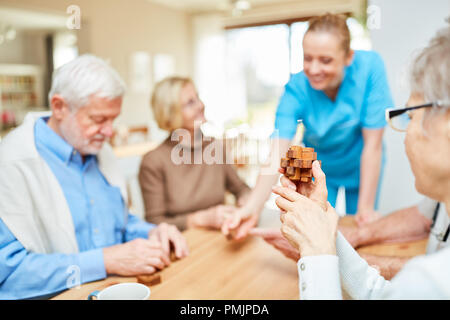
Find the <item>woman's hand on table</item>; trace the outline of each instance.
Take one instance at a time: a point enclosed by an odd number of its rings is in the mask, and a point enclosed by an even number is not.
[[[239,196],[236,203],[238,208],[244,207],[247,203],[250,197],[251,192],[252,191],[248,190],[243,193],[243,194]]]
[[[235,213],[227,218],[222,225],[221,230],[224,235],[231,239],[236,240],[241,240],[247,237],[249,231],[257,225],[259,217],[259,215],[248,212],[245,207],[242,207],[237,209]]]
[[[237,207],[230,205],[218,205],[207,209],[199,211],[192,214],[188,217],[188,227],[200,227],[216,229],[221,229],[224,222],[228,217],[232,216],[237,209]]]
[[[268,243],[277,249],[287,257],[297,262],[300,258],[300,254],[298,250],[292,246],[286,238],[284,238],[280,230],[274,229],[253,228],[249,231],[249,235],[258,236],[264,239]]]
[[[333,207],[327,201],[327,196],[326,179],[325,175],[321,169],[318,160],[313,163],[312,171],[314,179],[311,183],[301,183],[297,186],[285,176],[280,177],[282,186],[274,186],[272,191],[280,196],[275,201],[277,205],[282,211],[280,218],[282,222],[281,232],[291,245],[299,251],[301,256],[318,255],[336,255],[336,239],[338,223],[339,218]]]
[[[339,225],[338,229],[346,239],[352,247],[356,249],[360,246],[361,233],[361,229],[357,226],[349,226]]]
[[[149,232],[149,240],[160,244],[165,254],[170,257],[171,250],[173,250],[176,258],[179,259],[186,257],[189,253],[187,242],[185,238],[177,228],[176,226],[165,223],[161,223]]]
[[[355,216],[355,220],[359,228],[367,224],[375,221],[382,217],[382,215],[378,212],[372,209],[359,209],[356,215]]]

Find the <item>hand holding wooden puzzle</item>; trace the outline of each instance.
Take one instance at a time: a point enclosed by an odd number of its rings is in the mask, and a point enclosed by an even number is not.
[[[282,158],[280,163],[280,167],[285,169],[284,175],[292,181],[297,184],[299,182],[305,182],[307,183],[312,181],[313,174],[312,173],[312,164],[317,158],[317,154],[313,148],[307,148],[299,146],[291,146],[287,153],[286,158]],[[320,159],[319,161],[320,165],[321,163]]]
[[[160,273],[158,270],[158,272],[151,274],[146,274],[138,275],[137,277],[137,281],[142,284],[149,286],[151,286],[159,284],[162,282],[162,278]],[[170,243],[170,258],[171,262],[178,260],[175,253],[175,249],[172,243]]]

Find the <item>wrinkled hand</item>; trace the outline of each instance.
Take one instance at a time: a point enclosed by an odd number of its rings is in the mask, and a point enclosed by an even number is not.
[[[326,186],[326,180],[325,175],[321,169],[318,161],[314,161],[312,169],[314,179],[315,180],[307,183],[305,182],[299,182],[295,183],[285,176],[281,176],[280,181],[282,186],[295,190],[302,195],[306,197],[315,202],[322,207],[323,210],[326,210],[327,206],[327,200],[328,192]],[[285,173],[285,168],[279,168],[279,172],[283,174]],[[314,176],[315,172],[317,176]]]
[[[257,225],[259,216],[256,214],[251,214],[243,208],[239,208],[234,214],[226,219],[223,224],[221,230],[223,234],[230,238],[234,240],[241,240],[247,237],[249,233],[250,229],[251,229]]]
[[[227,218],[232,216],[237,210],[237,207],[230,205],[218,205],[205,210],[203,210],[194,214],[193,221],[194,226],[199,227],[211,228],[216,229],[220,229]]]
[[[358,226],[360,227],[367,224],[375,221],[382,217],[382,215],[378,212],[374,210],[370,209],[365,209],[363,210],[359,210],[355,216],[355,220]]]
[[[156,228],[152,229],[149,233],[149,240],[160,244],[164,252],[168,256],[170,256],[171,246],[173,250],[177,259],[185,258],[189,253],[188,246],[186,240],[177,228],[176,226],[165,223],[160,223]]]
[[[258,228],[254,228],[249,231],[250,235],[262,237],[265,241],[277,249],[287,257],[297,262],[300,258],[300,252],[292,246],[286,238],[284,238],[280,230]]]
[[[143,274],[151,274],[170,265],[170,260],[168,255],[164,251],[160,244],[146,239],[139,238],[129,242],[109,247],[103,249],[104,263],[107,274],[112,274],[124,276],[133,276]]]
[[[339,225],[338,229],[354,249],[358,248],[360,244],[359,238],[359,234],[360,230],[359,227],[353,226],[347,226]]]
[[[296,186],[286,177],[281,178],[282,187],[277,186],[273,188],[273,192],[279,195],[275,202],[282,212],[280,218],[283,224],[281,230],[282,234],[290,243],[294,247],[298,250],[302,256],[331,254],[336,255],[336,240],[338,221],[339,218],[335,211],[327,201],[326,177],[321,169],[318,161],[314,161],[312,169],[314,180],[309,186],[303,183]],[[295,189],[299,190],[302,194],[298,193]]]

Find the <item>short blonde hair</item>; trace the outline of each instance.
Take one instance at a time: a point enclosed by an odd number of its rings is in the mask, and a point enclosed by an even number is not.
[[[193,82],[190,78],[184,77],[173,76],[164,79],[157,83],[154,88],[151,100],[151,106],[153,110],[154,117],[159,127],[170,132],[182,127],[181,103],[180,98],[181,90],[189,83],[193,84]]]

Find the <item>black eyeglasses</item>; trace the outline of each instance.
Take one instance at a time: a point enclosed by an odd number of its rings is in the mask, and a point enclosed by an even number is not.
[[[435,236],[438,241],[442,242],[446,242],[450,234],[450,224],[447,228],[445,232],[444,231],[440,232],[435,230],[434,229],[437,219],[437,215],[438,217],[440,207],[440,203],[437,203],[436,207],[435,208],[430,229],[430,233]]]
[[[397,130],[395,131],[405,132],[409,123],[411,119],[411,111],[423,108],[431,107],[436,105],[440,105],[440,101],[436,102],[433,102],[420,105],[402,108],[390,108],[385,110],[386,121],[388,122],[392,129]]]

